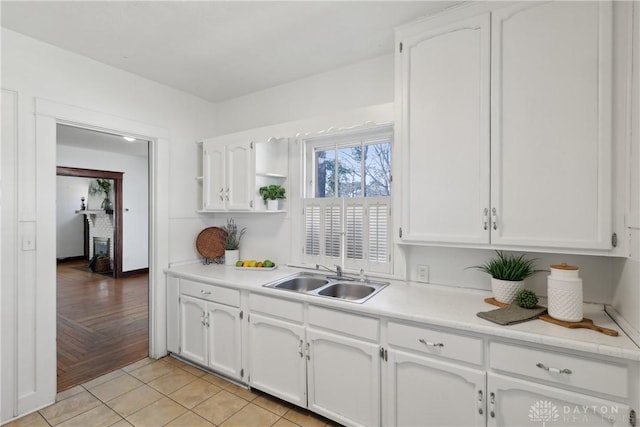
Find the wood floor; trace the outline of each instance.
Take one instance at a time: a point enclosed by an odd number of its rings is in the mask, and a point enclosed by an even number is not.
[[[57,277],[57,390],[61,391],[95,378],[144,358],[148,355],[148,275],[144,274],[117,280],[107,275],[92,273],[88,268],[88,260],[58,263]]]

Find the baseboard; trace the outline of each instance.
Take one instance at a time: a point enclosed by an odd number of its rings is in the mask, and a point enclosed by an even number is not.
[[[58,264],[77,261],[83,260],[87,260],[88,262],[88,259],[83,256],[85,255],[81,256],[78,256],[62,258],[58,258],[56,259],[57,263]]]
[[[133,270],[127,271],[123,271],[120,277],[120,278],[124,278],[139,275],[146,274],[150,273],[148,268],[144,268],[142,269]]]

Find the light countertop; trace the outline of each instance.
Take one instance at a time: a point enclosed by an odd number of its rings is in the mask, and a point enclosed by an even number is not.
[[[477,317],[475,313],[498,308],[483,301],[491,296],[490,292],[478,290],[391,280],[391,284],[362,304],[265,287],[263,285],[305,270],[283,266],[270,271],[251,270],[213,264],[189,263],[166,269],[168,274],[187,279],[237,288],[272,296],[307,302],[352,312],[424,323],[538,344],[542,344],[631,360],[640,361],[640,349],[606,313],[602,304],[584,304],[584,316],[593,320],[596,325],[617,330],[620,336],[612,337],[589,329],[569,329],[540,320],[535,320],[508,326],[502,326]]]

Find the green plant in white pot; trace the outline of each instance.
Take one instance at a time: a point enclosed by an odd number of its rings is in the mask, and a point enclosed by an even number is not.
[[[267,206],[267,210],[278,210],[278,200],[286,199],[286,191],[284,187],[279,185],[270,185],[266,186],[259,187],[259,193],[263,198],[264,201]]]
[[[506,255],[501,251],[496,251],[497,257],[491,259],[482,265],[469,267],[467,268],[473,268],[489,274],[492,278],[491,284],[494,296],[497,301],[508,304],[512,303],[520,291],[524,289],[524,279],[544,270],[535,269],[535,259],[526,259],[524,254],[518,256],[510,254]]]

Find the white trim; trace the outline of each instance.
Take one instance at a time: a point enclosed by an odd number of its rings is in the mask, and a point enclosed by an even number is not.
[[[38,325],[45,328],[37,332],[37,359],[41,361],[43,388],[38,388],[38,395],[52,403],[56,398],[56,362],[55,328],[56,323],[55,294],[55,261],[51,254],[55,252],[55,211],[45,207],[55,205],[55,170],[56,125],[60,123],[90,129],[130,135],[150,141],[149,168],[150,185],[149,204],[149,242],[150,246],[149,269],[149,355],[156,358],[166,355],[166,298],[163,269],[168,265],[168,179],[169,148],[168,132],[163,128],[108,114],[36,98],[35,103],[36,127],[36,157],[37,161],[36,182],[36,199],[41,206],[37,211],[37,257],[38,261],[37,276],[37,293],[41,301]]]

